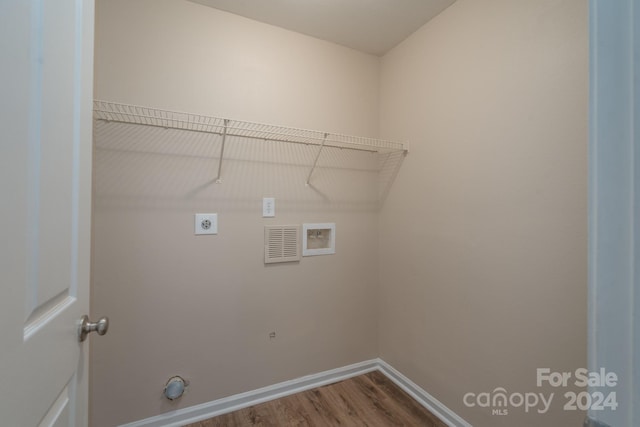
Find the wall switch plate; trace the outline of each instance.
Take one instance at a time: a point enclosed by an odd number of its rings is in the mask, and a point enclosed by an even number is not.
[[[208,214],[195,214],[195,235],[203,235],[218,234],[218,226],[217,213],[212,213]]]
[[[275,217],[275,198],[263,198],[263,217]]]

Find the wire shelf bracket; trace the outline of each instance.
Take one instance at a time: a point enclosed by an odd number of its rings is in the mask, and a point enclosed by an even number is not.
[[[224,127],[222,135],[222,139],[219,159],[218,164],[218,169],[217,176],[215,179],[215,183],[220,184],[222,183],[221,175],[222,173],[222,165],[224,153],[226,139],[227,135],[229,119],[225,119],[224,122]]]
[[[307,186],[311,185],[310,184],[310,179],[317,165],[318,160],[323,149],[325,145],[327,138],[329,134],[325,132],[325,135],[319,148],[316,155],[311,169],[308,175],[305,184]]]

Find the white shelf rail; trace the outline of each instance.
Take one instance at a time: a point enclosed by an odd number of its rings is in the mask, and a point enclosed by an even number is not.
[[[322,150],[327,147],[387,154],[392,153],[407,152],[406,144],[400,142],[348,135],[265,124],[171,111],[141,106],[131,105],[99,100],[94,100],[94,110],[93,115],[95,120],[142,125],[222,135],[222,141],[216,182],[221,183],[222,164],[226,139],[230,136],[271,141],[310,145],[315,145],[319,147],[306,182],[307,186],[315,168]]]

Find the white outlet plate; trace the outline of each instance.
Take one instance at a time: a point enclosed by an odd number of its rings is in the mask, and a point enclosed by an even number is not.
[[[275,198],[270,198],[267,197],[263,198],[263,217],[275,217]]]
[[[195,229],[194,231],[195,235],[209,235],[218,233],[218,224],[217,213],[210,213],[208,214],[195,214]]]

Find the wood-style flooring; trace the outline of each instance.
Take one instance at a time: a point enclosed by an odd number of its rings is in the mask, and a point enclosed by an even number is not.
[[[292,395],[246,408],[186,426],[187,427],[233,427],[256,426],[270,427],[291,426],[362,426],[377,427],[404,426],[447,427],[444,423],[419,404],[378,370],[336,383]]]

